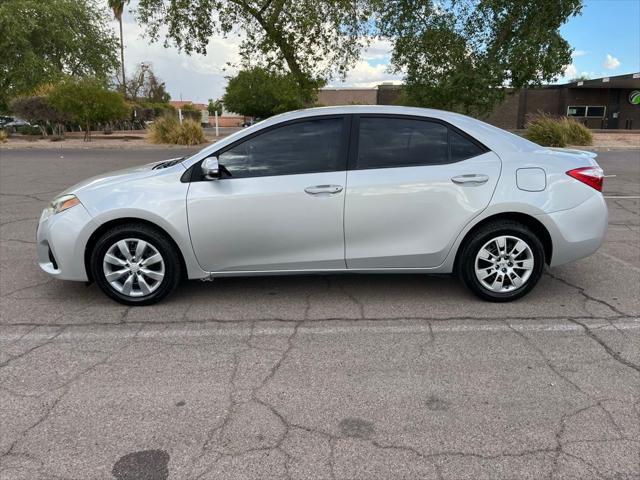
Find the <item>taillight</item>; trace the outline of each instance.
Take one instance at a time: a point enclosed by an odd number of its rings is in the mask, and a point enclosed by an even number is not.
[[[599,167],[593,166],[591,167],[583,167],[570,170],[566,172],[568,175],[601,192],[603,187],[603,177],[604,179],[603,170]]]

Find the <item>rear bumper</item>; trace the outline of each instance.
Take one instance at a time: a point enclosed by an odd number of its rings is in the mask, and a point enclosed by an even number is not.
[[[88,280],[84,262],[84,249],[88,240],[89,232],[93,231],[91,217],[83,205],[77,205],[65,211],[48,217],[45,210],[41,216],[36,233],[38,264],[42,270],[54,277],[65,280],[86,281]]]
[[[584,202],[573,208],[556,212],[550,214],[538,215],[537,217],[547,228],[551,236],[553,251],[550,266],[558,266],[591,255],[601,246],[607,229],[608,221],[608,211],[604,197],[599,193],[592,196]]]

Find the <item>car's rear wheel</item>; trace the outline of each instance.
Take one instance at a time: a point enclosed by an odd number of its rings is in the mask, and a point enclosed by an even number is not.
[[[480,228],[464,245],[458,261],[458,272],[466,285],[478,296],[483,299],[496,302],[511,301],[522,297],[534,288],[542,274],[545,261],[545,252],[540,239],[529,229],[521,223],[505,220],[490,223]]]
[[[102,235],[96,243],[91,256],[91,265],[93,278],[105,294],[117,301],[127,305],[148,305],[158,302],[172,292],[180,281],[180,260],[172,244],[162,232],[143,224],[128,224],[115,227]]]

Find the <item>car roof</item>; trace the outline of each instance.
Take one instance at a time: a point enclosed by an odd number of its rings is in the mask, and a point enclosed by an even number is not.
[[[187,166],[246,136],[271,126],[293,120],[330,115],[369,114],[381,114],[407,116],[417,116],[445,121],[470,135],[500,155],[509,151],[529,152],[538,150],[542,147],[519,136],[468,116],[457,113],[441,110],[416,107],[385,105],[346,105],[344,106],[317,107],[292,111],[273,116],[235,133],[207,147],[186,161]]]

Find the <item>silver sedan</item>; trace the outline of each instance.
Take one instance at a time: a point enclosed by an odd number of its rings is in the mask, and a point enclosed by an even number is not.
[[[490,301],[509,301],[523,296],[535,286],[546,265],[553,267],[590,255],[601,245],[607,227],[607,208],[601,192],[603,173],[591,152],[545,148],[470,117],[442,111],[391,106],[348,106],[302,110],[273,117],[234,134],[192,156],[101,175],[67,189],[44,210],[37,231],[38,264],[47,273],[62,280],[93,281],[111,298],[131,306],[155,303],[174,290],[182,278],[205,279],[228,276],[323,273],[456,273],[477,296]]]

